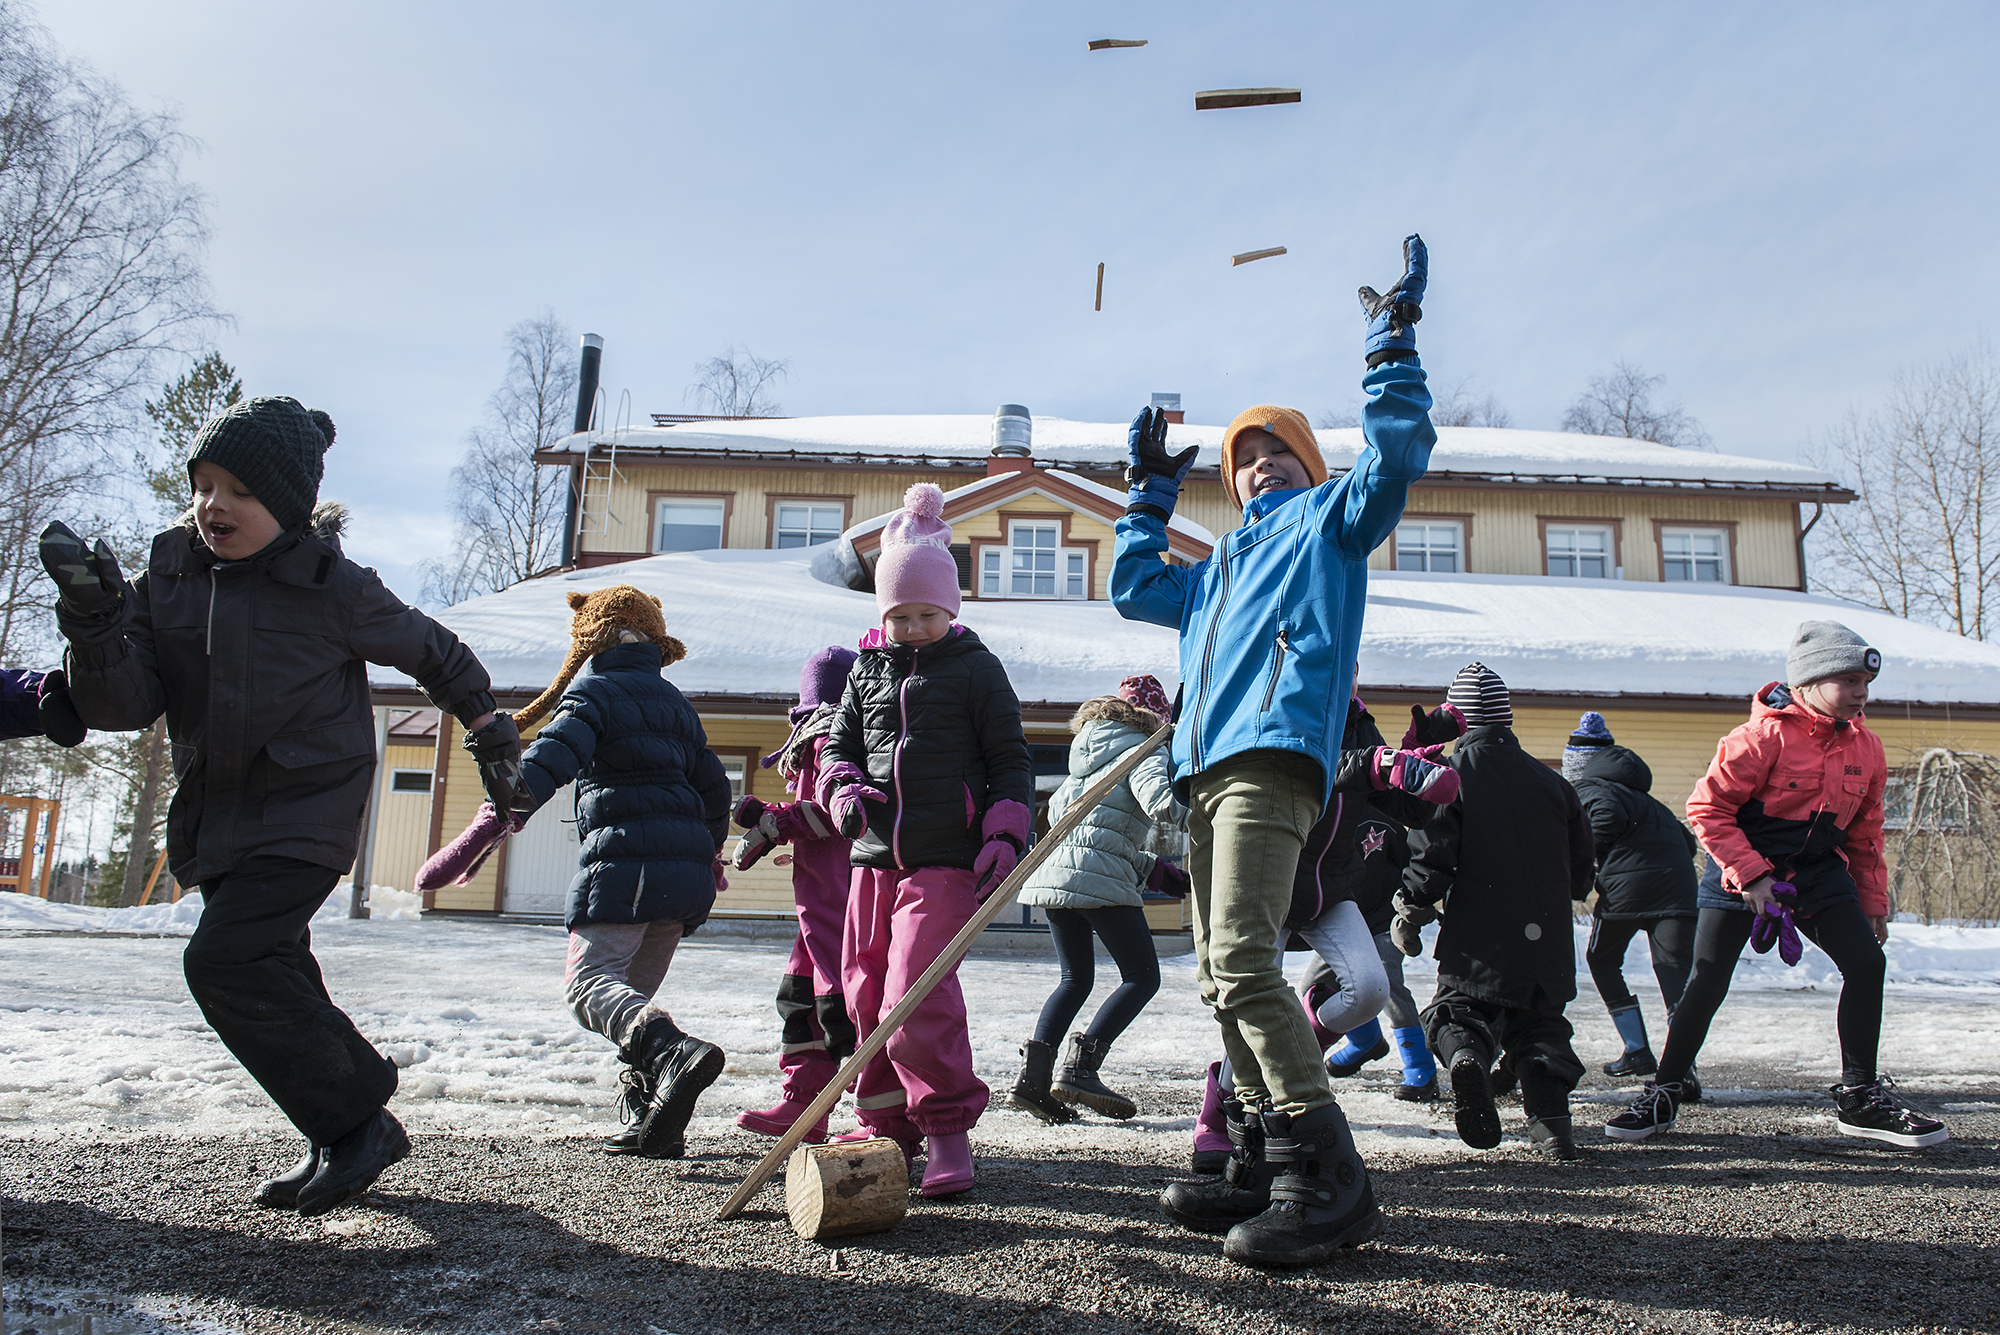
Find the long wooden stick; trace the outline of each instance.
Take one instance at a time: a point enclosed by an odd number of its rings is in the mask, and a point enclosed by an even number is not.
[[[718,1221],[736,1218],[772,1177],[816,1122],[829,1113],[848,1087],[925,1000],[938,982],[958,964],[980,934],[1010,904],[1026,879],[1081,822],[1083,818],[1133,772],[1142,761],[1170,740],[1174,727],[1168,723],[1138,746],[1129,749],[1102,779],[1081,795],[1054,827],[1023,856],[1011,874],[992,893],[936,959],[876,1027],[759,1164],[747,1176],[717,1214]]]

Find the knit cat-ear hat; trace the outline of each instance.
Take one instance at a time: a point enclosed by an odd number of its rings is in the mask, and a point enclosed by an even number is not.
[[[687,651],[684,643],[667,634],[660,600],[630,585],[619,584],[588,593],[573,590],[566,598],[573,611],[571,648],[555,681],[538,697],[514,716],[517,726],[526,727],[547,714],[589,658],[623,643],[627,635],[650,642],[660,648],[664,667],[685,658]]]
[[[961,605],[958,566],[950,550],[952,529],[942,518],[943,492],[935,484],[919,483],[906,490],[903,507],[886,522],[875,573],[878,614],[885,615],[895,607],[911,604],[931,604],[956,617]]]

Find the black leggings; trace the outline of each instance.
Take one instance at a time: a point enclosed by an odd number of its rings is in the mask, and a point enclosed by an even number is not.
[[[1093,934],[1103,940],[1120,973],[1122,982],[1102,1003],[1086,1032],[1092,1038],[1110,1041],[1122,1034],[1158,990],[1161,976],[1151,930],[1141,906],[1119,906],[1088,909],[1047,908],[1046,913],[1061,972],[1060,981],[1043,1006],[1035,1032],[1035,1040],[1050,1045],[1059,1044],[1093,989],[1095,964]]]
[[[1886,970],[1885,955],[1857,901],[1844,901],[1797,920],[1798,929],[1834,961],[1843,978],[1836,1019],[1844,1085],[1865,1085],[1875,1081]],[[1659,1082],[1680,1081],[1692,1067],[1715,1014],[1727,993],[1733,970],[1750,935],[1754,915],[1744,910],[1702,908],[1699,913],[1692,975],[1674,1014],[1659,1062]]]
[[[1586,963],[1605,1006],[1614,1011],[1637,1003],[1623,975],[1623,962],[1632,939],[1641,931],[1647,932],[1654,971],[1669,1015],[1673,1014],[1686,987],[1693,958],[1697,919],[1688,916],[1649,920],[1595,918],[1586,949]]]

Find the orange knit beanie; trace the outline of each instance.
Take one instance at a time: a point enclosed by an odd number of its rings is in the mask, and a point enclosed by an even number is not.
[[[518,726],[527,727],[549,713],[588,658],[621,644],[626,631],[661,648],[663,665],[671,665],[687,656],[684,643],[666,633],[661,600],[630,585],[619,584],[587,593],[572,590],[565,599],[573,612],[571,648],[554,682],[538,697],[514,716]]]
[[[1235,445],[1239,433],[1251,429],[1262,429],[1278,436],[1304,465],[1311,485],[1325,482],[1329,473],[1315,436],[1305,416],[1295,409],[1266,405],[1257,405],[1239,414],[1226,429],[1221,448],[1221,479],[1232,503],[1240,508],[1244,503],[1237,492],[1234,475],[1237,467]]]

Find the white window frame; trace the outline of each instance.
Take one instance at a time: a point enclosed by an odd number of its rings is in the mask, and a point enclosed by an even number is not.
[[[1397,526],[1393,556],[1393,569],[1400,570],[1436,573],[1465,573],[1465,526],[1463,521],[1417,517],[1403,519]],[[1450,531],[1451,543],[1448,553],[1453,563],[1449,570],[1442,570],[1432,563],[1447,551],[1431,542],[1432,530]],[[1420,529],[1425,531],[1420,544],[1407,546],[1404,541],[1405,530]],[[1415,563],[1405,564],[1405,551],[1413,554]]]
[[[1730,560],[1730,532],[1725,528],[1686,525],[1662,526],[1659,533],[1661,569],[1661,577],[1664,582],[1714,583],[1726,586],[1734,583]],[[1720,577],[1716,580],[1699,579],[1699,565],[1707,563],[1708,558],[1693,551],[1693,539],[1710,537],[1717,543],[1714,561]],[[1682,554],[1670,553],[1668,543],[1675,538],[1689,539],[1689,552]],[[1669,566],[1678,564],[1687,566],[1693,578],[1668,575]]]
[[[1064,526],[1059,519],[1008,520],[1004,543],[986,542],[974,545],[973,574],[977,597],[987,600],[1089,601],[1094,573],[1089,548],[1062,544]],[[1053,593],[1017,592],[1017,582],[1025,576],[1031,584],[1042,571],[1017,571],[1015,552],[1051,552]],[[1053,530],[1056,539],[1054,546],[1020,545],[1019,537],[1023,530]]]
[[[731,784],[732,796],[732,811],[748,791],[748,780],[750,769],[747,757],[741,754],[724,752],[716,754]]]
[[[662,495],[654,497],[649,536],[651,552],[655,554],[684,551],[718,550],[726,546],[728,515],[728,503],[719,498]],[[716,517],[716,541],[713,547],[671,548],[661,545],[662,511],[667,506],[712,509]]]
[[[1615,530],[1609,525],[1587,523],[1565,524],[1547,523],[1543,537],[1543,569],[1546,574],[1557,577],[1594,578],[1614,579],[1618,568]],[[1558,572],[1550,568],[1556,557],[1555,538],[1558,533],[1577,535],[1592,533],[1601,535],[1603,543],[1601,557],[1604,569],[1600,574],[1588,574],[1581,569],[1585,560],[1595,559],[1595,555],[1587,555],[1573,543],[1565,559],[1575,563],[1576,569],[1570,572]]]
[[[778,500],[773,502],[772,521],[772,545],[774,549],[787,549],[785,538],[788,532],[803,534],[805,541],[789,545],[791,549],[805,548],[838,540],[844,528],[845,506],[841,501],[824,502],[805,500]],[[803,527],[785,525],[783,516],[787,510],[806,511],[806,521]],[[815,512],[826,512],[832,514],[831,527],[820,528],[815,521]]]

